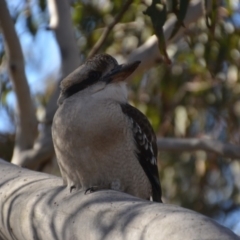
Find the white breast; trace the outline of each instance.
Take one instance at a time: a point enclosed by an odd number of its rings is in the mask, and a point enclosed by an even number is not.
[[[130,120],[123,113],[120,104],[127,102],[127,92],[126,83],[120,83],[106,84],[100,82],[94,86],[90,87],[85,91],[77,93],[66,99],[59,108],[55,115],[52,129],[54,145],[58,161],[65,184],[70,187],[74,185],[78,189],[82,188],[86,190],[88,187],[96,186],[100,189],[113,189],[123,191],[133,195],[147,199],[151,193],[150,183],[145,173],[139,163],[136,157],[136,151],[137,151],[132,132],[132,125]]]
[[[125,82],[120,82],[118,83],[114,83],[105,85],[105,87],[100,90],[96,91],[97,90],[93,88],[91,89],[92,93],[91,95],[94,99],[95,100],[110,99],[114,100],[118,102],[126,103],[127,101],[127,97],[128,93],[127,89],[126,84]]]

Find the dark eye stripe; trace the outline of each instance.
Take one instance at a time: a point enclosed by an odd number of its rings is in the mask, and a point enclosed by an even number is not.
[[[67,98],[80,91],[81,91],[97,82],[100,78],[102,74],[100,71],[91,71],[89,74],[88,78],[79,83],[77,83],[73,85],[66,89],[63,93],[64,97]]]
[[[101,76],[101,72],[97,71],[92,71],[89,73],[89,77],[90,79],[99,80],[99,79]]]

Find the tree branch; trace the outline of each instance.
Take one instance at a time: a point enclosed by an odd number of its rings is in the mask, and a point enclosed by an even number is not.
[[[232,158],[236,158],[240,159],[240,148],[239,146],[227,143],[223,143],[216,140],[206,139],[202,139],[190,138],[186,139],[166,138],[158,138],[157,141],[158,149],[164,151],[189,151],[202,150],[212,152],[225,157]]]
[[[85,195],[83,190],[71,194],[68,189],[62,186],[62,179],[50,175],[32,171],[21,168],[0,160],[0,193],[1,197],[0,206],[0,238],[5,240],[40,239],[56,240],[69,239],[86,239],[90,240],[101,239],[107,240],[138,239],[158,240],[175,239],[183,239],[187,240],[198,239],[204,240],[217,239],[235,240],[240,239],[233,232],[217,223],[213,220],[197,213],[177,206],[165,204],[155,203],[137,198],[124,193],[109,190],[99,191]]]
[[[70,73],[77,68],[80,64],[79,52],[74,35],[68,1],[66,0],[59,1],[55,0],[48,0],[48,4],[50,16],[50,21],[49,30],[53,30],[55,34],[60,50],[62,63],[61,64],[61,75],[60,80],[66,77]],[[42,125],[42,129],[35,144],[33,148],[23,152],[22,153],[17,160],[17,165],[23,166],[32,169],[38,169],[41,164],[47,160],[52,158],[54,154],[54,150],[52,140],[51,130],[51,126],[52,120],[57,108],[57,100],[59,96],[60,91],[58,82],[52,95],[47,105],[46,110],[44,124]]]
[[[111,24],[105,28],[101,36],[94,46],[93,47],[88,55],[88,58],[90,58],[96,54],[99,51],[103,44],[106,39],[111,31],[114,27],[121,19],[124,14],[127,10],[133,1],[134,0],[127,0],[123,6],[121,10],[116,16],[113,20]]]
[[[34,106],[33,106],[30,92],[24,69],[24,59],[19,40],[15,30],[15,28],[7,7],[5,0],[0,0],[0,23],[4,38],[6,54],[7,57],[8,69],[15,93],[16,93],[17,103],[17,125],[16,138],[12,162],[16,163],[22,151],[32,148],[36,137],[37,131],[37,123]]]

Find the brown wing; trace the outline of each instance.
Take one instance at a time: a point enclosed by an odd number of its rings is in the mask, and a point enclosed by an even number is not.
[[[138,159],[150,182],[152,186],[152,195],[154,201],[158,202],[162,202],[161,197],[161,189],[158,172],[157,161],[157,155],[158,149],[157,151],[156,137],[151,125],[145,115],[140,112],[139,110],[128,104],[121,104],[122,111],[131,120],[132,124],[133,134],[137,148],[137,155]]]

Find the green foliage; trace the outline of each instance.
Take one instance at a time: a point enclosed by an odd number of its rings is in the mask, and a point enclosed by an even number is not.
[[[35,36],[35,35],[37,31],[37,27],[33,20],[32,16],[33,15],[29,14],[28,15],[26,18],[26,23],[29,30],[32,35]]]
[[[45,11],[47,6],[46,5],[46,0],[39,0],[39,6],[42,12],[44,12]]]
[[[178,31],[182,25],[183,28],[184,26],[184,21],[187,11],[189,3],[189,0],[179,0],[179,4],[178,5],[177,0],[173,0],[172,3],[172,8],[173,6],[172,12],[176,15],[177,19],[177,21],[171,34],[170,39],[175,36]]]
[[[158,38],[159,44],[160,53],[165,57],[166,61],[166,62],[170,64],[171,62],[166,51],[166,46],[165,39],[163,31],[163,26],[167,18],[167,9],[165,4],[159,4],[161,3],[157,0],[153,0],[152,3],[147,9],[144,13],[145,14],[149,16],[150,16],[154,30],[155,33]]]
[[[144,13],[144,14],[148,15],[151,19],[154,30],[155,33],[158,38],[159,44],[159,48],[162,55],[164,56],[167,63],[170,64],[171,62],[169,58],[167,53],[166,48],[165,38],[163,32],[163,27],[166,21],[168,12],[169,13],[173,13],[177,16],[177,21],[171,34],[169,39],[172,39],[176,34],[182,25],[183,28],[184,26],[184,19],[186,15],[189,3],[189,0],[172,0],[165,2],[166,1],[157,0],[153,0],[152,3],[147,9]]]

